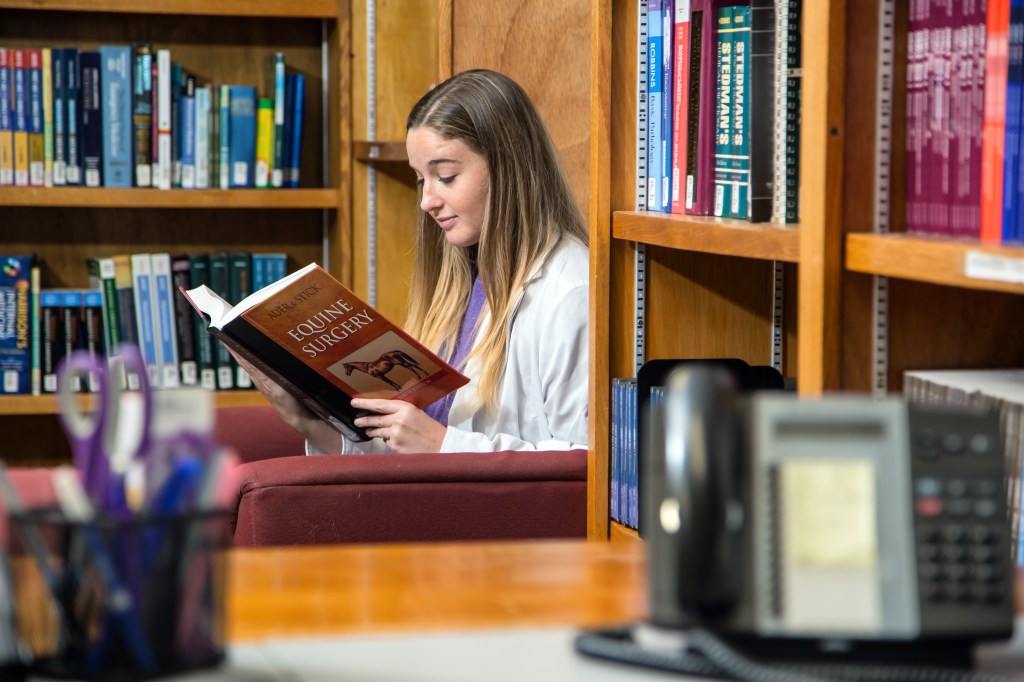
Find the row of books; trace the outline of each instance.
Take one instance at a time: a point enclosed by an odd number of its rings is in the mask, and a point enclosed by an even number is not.
[[[1024,384],[1024,370],[1018,369],[999,370],[922,370],[906,372],[904,376],[904,396],[914,402],[982,407],[999,413],[1007,478],[1006,483],[1007,507],[1010,511],[1011,541],[1018,565],[1024,565],[1024,535],[1021,531],[1021,503],[1024,492]]]
[[[798,220],[799,186],[800,51],[801,0],[646,0],[639,9],[646,17],[646,55],[639,60],[642,78],[638,110],[641,145],[647,155],[639,154],[638,191],[648,210],[738,218],[758,222],[794,223]]]
[[[209,389],[251,388],[251,380],[219,342],[215,342],[178,289],[208,285],[229,301],[237,301],[286,275],[286,255],[278,253],[223,252],[188,256],[163,253],[124,254],[87,260],[90,284],[89,290],[42,288],[38,266],[31,255],[2,256],[0,272],[0,377],[4,394],[42,394],[56,391],[59,362],[68,354],[81,348],[101,355],[125,343],[138,345],[146,365],[150,385],[167,389],[196,385]]]
[[[611,519],[630,528],[637,529],[639,524],[639,474],[638,429],[639,420],[638,409],[638,381],[634,378],[612,378],[612,427],[609,514]]]
[[[52,47],[22,49],[0,47],[0,184],[21,186],[152,187],[171,189],[298,187],[305,89],[303,73],[286,73],[284,53],[274,53],[263,98],[252,85],[200,84],[198,76],[172,61],[170,49],[154,50],[148,42],[85,49]]]

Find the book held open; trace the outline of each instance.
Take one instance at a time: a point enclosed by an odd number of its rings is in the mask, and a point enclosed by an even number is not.
[[[354,425],[354,419],[367,412],[351,407],[352,397],[399,399],[423,408],[467,383],[468,379],[367,304],[318,265],[313,263],[255,292],[233,306],[205,285],[180,291],[207,322],[210,333],[289,392],[294,397],[353,441],[369,440],[364,430]]]

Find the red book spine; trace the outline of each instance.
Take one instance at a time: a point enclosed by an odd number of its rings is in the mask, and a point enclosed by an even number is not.
[[[988,0],[986,26],[984,109],[982,140],[981,198],[980,214],[981,222],[980,236],[982,240],[991,243],[1000,243],[1002,235],[1002,204],[1006,94],[1008,70],[1008,37],[1010,13],[1009,8],[1010,0]]]
[[[984,119],[985,93],[986,6],[982,1],[978,0],[974,13],[972,31],[973,40],[971,48],[975,67],[973,71],[971,122],[969,127],[971,148],[970,177],[970,196],[965,217],[966,225],[963,236],[976,239],[980,237],[981,216],[983,123]]]
[[[923,174],[925,167],[925,120],[927,89],[927,56],[926,42],[928,37],[926,17],[929,0],[911,0],[908,31],[907,54],[907,79],[906,190],[906,228],[908,232],[924,232]]]

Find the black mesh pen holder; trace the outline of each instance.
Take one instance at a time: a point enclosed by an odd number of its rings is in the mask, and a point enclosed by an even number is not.
[[[229,513],[221,511],[168,516],[142,516],[123,519],[102,518],[89,523],[68,522],[59,510],[43,509],[12,516],[11,563],[16,605],[16,627],[19,638],[32,657],[31,671],[52,678],[122,682],[152,679],[218,665],[224,658],[224,601],[225,567],[222,550],[226,543]]]

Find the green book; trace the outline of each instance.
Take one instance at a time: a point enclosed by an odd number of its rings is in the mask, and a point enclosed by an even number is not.
[[[194,340],[196,368],[200,386],[208,390],[215,390],[217,386],[216,367],[214,355],[214,342],[205,325],[192,324]],[[189,270],[190,288],[210,284],[210,257],[204,254],[190,256],[190,266]]]
[[[102,298],[103,341],[108,352],[124,342],[121,332],[120,308],[116,282],[115,264],[113,258],[97,258],[93,257],[87,259],[87,268],[90,288],[100,290]]]
[[[730,201],[723,213],[730,217],[748,219],[749,182],[750,170],[750,94],[751,90],[749,77],[751,65],[751,9],[748,4],[730,7],[732,18],[732,60],[733,82],[731,140],[731,153],[729,178],[731,182]]]
[[[733,50],[732,7],[723,7],[718,10],[717,23],[716,67],[717,75],[715,117],[715,152],[713,214],[719,217],[725,216],[731,203],[731,164],[733,157],[732,135],[733,109]]]

